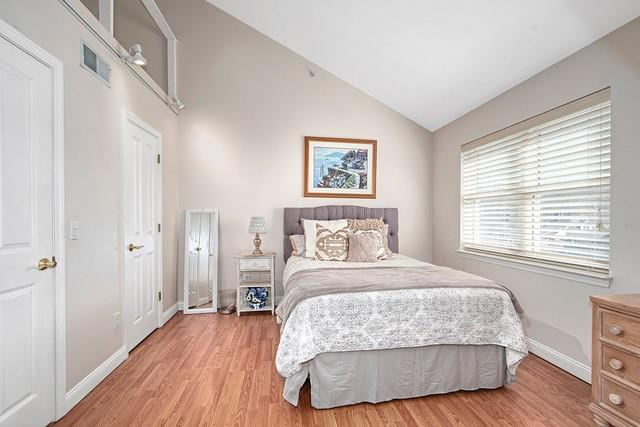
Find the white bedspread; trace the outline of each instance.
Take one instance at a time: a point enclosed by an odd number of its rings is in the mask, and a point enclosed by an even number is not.
[[[470,288],[430,288],[333,294],[309,298],[296,306],[291,313],[283,329],[276,357],[276,368],[283,377],[288,377],[301,370],[302,364],[312,359],[319,353],[364,350],[372,350],[445,344],[491,344],[504,346],[506,350],[506,359],[509,372],[514,376],[519,362],[528,354],[525,337],[519,317],[507,292],[496,289]],[[298,257],[290,257],[284,272],[283,284],[286,292],[288,279],[297,272],[308,269],[333,268],[413,267],[426,264],[408,257],[394,254],[390,260],[370,263],[327,262]]]

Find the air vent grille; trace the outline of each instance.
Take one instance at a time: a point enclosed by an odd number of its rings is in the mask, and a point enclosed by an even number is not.
[[[83,43],[82,46],[82,59],[81,66],[94,74],[100,80],[110,86],[111,70],[110,65],[91,48],[87,45]]]

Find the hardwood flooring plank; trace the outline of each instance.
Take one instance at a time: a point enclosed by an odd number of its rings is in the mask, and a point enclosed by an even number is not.
[[[55,425],[60,426],[262,426],[435,426],[542,426],[575,427],[591,425],[591,417],[588,409],[590,386],[560,369],[533,355],[524,360],[519,369],[519,378],[515,384],[494,390],[460,392],[373,404],[367,403],[332,409],[318,410],[311,407],[309,383],[303,387],[297,408],[284,401],[282,394],[284,382],[275,369],[274,363],[280,329],[270,314],[248,314],[240,317],[217,314],[184,315],[178,312],[163,328],[156,331],[131,352],[128,359]]]

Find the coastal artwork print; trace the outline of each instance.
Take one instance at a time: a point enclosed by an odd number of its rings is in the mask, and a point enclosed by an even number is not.
[[[373,140],[364,140],[337,138],[311,137],[305,137],[305,197],[376,198],[376,150],[377,142]]]

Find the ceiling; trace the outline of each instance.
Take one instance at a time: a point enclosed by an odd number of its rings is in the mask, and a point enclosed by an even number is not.
[[[377,0],[207,0],[212,4],[280,43],[428,129],[434,131],[640,15],[640,1],[633,0]]]

